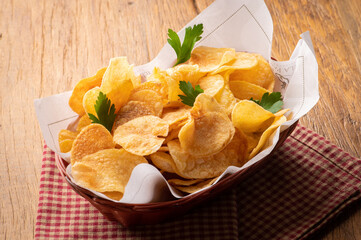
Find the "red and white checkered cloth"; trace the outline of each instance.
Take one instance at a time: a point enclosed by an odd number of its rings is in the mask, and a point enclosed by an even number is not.
[[[248,177],[237,186],[214,199],[182,216],[161,224],[134,227],[130,229],[126,229],[116,222],[108,221],[91,205],[72,190],[62,178],[55,164],[54,153],[45,145],[41,178],[38,212],[35,235],[36,239],[188,239],[258,239],[304,239],[313,233],[350,203],[360,198],[361,180],[361,160],[354,158],[315,133],[299,125],[293,133],[267,163],[255,173]]]

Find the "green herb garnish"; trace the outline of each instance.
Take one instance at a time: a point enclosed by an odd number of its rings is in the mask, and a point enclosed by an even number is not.
[[[282,97],[280,92],[274,92],[270,94],[267,92],[265,93],[264,93],[261,100],[254,100],[253,98],[249,99],[253,101],[256,103],[261,106],[266,110],[271,111],[269,112],[275,113],[282,109],[282,107],[284,103],[282,100]]]
[[[200,40],[202,38],[201,35],[203,32],[203,24],[197,24],[199,25],[194,25],[192,29],[192,27],[187,27],[185,30],[185,34],[183,42],[183,44],[181,44],[178,34],[171,29],[168,29],[168,36],[169,38],[167,39],[168,43],[172,46],[177,55],[177,61],[175,65],[174,66],[178,65],[178,64],[186,62],[191,57],[191,53],[196,42]]]
[[[98,118],[94,115],[90,113],[88,113],[89,118],[92,120],[92,123],[98,123],[104,126],[110,132],[111,132],[115,119],[116,115],[115,114],[115,105],[111,103],[110,99],[107,98],[106,95],[101,92],[99,92],[98,99],[97,97],[96,103],[94,106]]]
[[[196,98],[199,94],[204,92],[204,90],[199,87],[201,86],[197,85],[196,85],[194,89],[192,85],[190,82],[180,81],[179,83],[179,87],[185,95],[177,95],[181,98],[182,102],[183,103],[190,106],[193,106]]]

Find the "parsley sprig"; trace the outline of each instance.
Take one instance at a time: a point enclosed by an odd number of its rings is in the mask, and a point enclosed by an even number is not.
[[[254,100],[253,98],[249,99],[253,101],[256,103],[261,106],[266,110],[271,111],[269,112],[275,113],[282,109],[282,107],[284,103],[282,100],[282,97],[280,92],[274,92],[270,93],[266,92],[267,93],[264,93],[261,100]]]
[[[179,87],[185,95],[177,95],[181,98],[182,102],[183,103],[190,106],[193,106],[196,98],[199,94],[204,92],[204,90],[199,87],[201,86],[197,85],[196,85],[194,89],[192,85],[190,82],[180,81],[179,83]]]
[[[176,53],[177,57],[177,61],[175,65],[174,66],[178,65],[178,64],[186,62],[191,57],[191,53],[196,42],[200,40],[202,38],[201,35],[203,32],[203,24],[197,24],[199,25],[194,25],[192,29],[192,27],[187,27],[185,30],[185,34],[183,42],[183,44],[181,44],[178,34],[171,29],[168,29],[168,37],[167,41],[172,47]]]
[[[89,118],[92,120],[92,123],[98,123],[104,126],[110,132],[111,132],[115,119],[116,115],[115,114],[115,105],[111,103],[110,99],[108,99],[104,93],[100,92],[99,93],[99,94],[95,104],[94,107],[98,117],[90,113],[88,113]]]

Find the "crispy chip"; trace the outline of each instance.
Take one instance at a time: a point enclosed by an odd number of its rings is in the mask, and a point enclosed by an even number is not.
[[[169,69],[167,69],[167,73],[170,77],[172,79],[177,83],[177,86],[178,90],[175,92],[178,92],[177,96],[183,92],[179,91],[178,87],[179,81],[184,81],[189,82],[193,85],[197,84],[199,79],[206,75],[206,72],[200,70],[200,67],[197,65],[183,64],[181,64]]]
[[[253,67],[249,69],[236,70],[230,75],[229,80],[232,81],[246,81],[262,87],[268,90],[268,91],[272,91],[274,86],[275,78],[275,77],[269,64],[260,54],[254,54],[258,61],[258,64]]]
[[[204,91],[204,93],[213,97],[224,87],[224,80],[222,76],[218,74],[216,75],[209,75],[204,77],[200,79],[198,83],[200,86]]]
[[[212,72],[212,74],[215,74],[230,70],[235,71],[233,70],[249,69],[256,66],[258,63],[258,61],[254,54],[243,52],[236,52],[235,55],[235,59],[225,64]]]
[[[121,125],[131,120],[142,116],[151,115],[155,115],[155,111],[152,105],[149,104],[145,102],[135,101],[129,101],[126,105],[121,108],[116,117],[113,129],[114,130]]]
[[[100,89],[111,101],[111,103],[115,105],[116,113],[124,105],[125,105],[132,91],[133,87],[133,81],[137,85],[139,81],[135,75],[133,70],[133,66],[129,65],[126,57],[119,57],[115,58],[112,58],[106,71],[104,74],[102,82]]]
[[[205,94],[199,94],[197,97],[191,112],[191,118],[181,129],[178,135],[182,148],[186,150],[191,155],[199,157],[212,155],[220,151],[231,141],[235,131],[231,121],[225,113],[223,108],[212,97]]]
[[[191,54],[191,57],[188,62],[190,64],[195,64],[199,66],[200,72],[210,72],[214,71],[221,66],[235,59],[235,50],[231,48],[215,48],[209,47],[201,46],[194,49]]]
[[[174,187],[179,190],[186,193],[194,193],[200,190],[210,186],[214,183],[217,178],[212,178],[214,179],[205,179],[207,180],[201,179],[202,181],[193,180],[189,180],[190,183],[195,182],[194,184],[190,185],[178,185],[173,182],[180,182],[178,181],[170,181],[174,179],[171,179],[167,181]],[[186,181],[183,182],[186,183]],[[176,180],[175,178],[174,180]]]
[[[168,126],[167,122],[158,117],[149,115],[147,116],[139,117],[125,123],[117,128],[114,132],[114,141],[121,146],[127,151],[137,155],[143,156],[151,154],[157,151],[161,146],[165,139],[168,134],[169,124]]]
[[[252,98],[256,100],[261,100],[264,93],[268,92],[267,90],[257,85],[244,81],[230,81],[229,84],[230,89],[235,97],[241,100],[249,100]]]
[[[118,201],[123,197],[123,193],[114,191],[110,192],[103,192],[101,193],[112,199]]]
[[[85,114],[85,112],[83,106],[83,98],[86,92],[93,88],[101,85],[103,75],[107,68],[103,68],[99,70],[98,71],[95,76],[94,76],[80,80],[76,85],[73,90],[71,97],[69,99],[69,105],[74,112],[81,116]]]
[[[170,154],[175,162],[176,170],[177,174],[184,178],[194,179],[203,178],[210,178],[218,176],[229,166],[241,166],[246,162],[247,158],[247,140],[241,135],[238,133],[233,137],[231,142],[221,151],[213,155],[204,157],[197,157],[190,155],[186,150],[182,148],[179,141],[177,140],[170,141],[168,144]]]
[[[163,113],[161,118],[167,122],[169,126],[169,129],[174,129],[180,126],[179,125],[179,124],[186,121],[190,115],[190,107],[183,105],[182,107],[178,108],[167,108]]]
[[[247,100],[242,100],[236,104],[232,112],[232,121],[234,126],[239,130],[245,133],[250,133],[263,132],[271,125],[275,118],[274,114],[266,110],[255,102]]]
[[[86,93],[83,98],[83,106],[86,113],[87,114],[92,114],[97,117],[98,117],[94,107],[97,99],[101,90],[99,87],[94,87],[96,88],[91,89],[87,92]]]
[[[132,93],[129,99],[129,101],[138,101],[147,103],[150,106],[154,109],[154,113],[153,115],[160,117],[162,113],[163,109],[163,102],[161,96],[156,92],[152,90],[144,89],[145,90],[140,90]]]
[[[72,147],[72,145],[74,141],[73,139],[64,139],[66,140],[59,141],[59,144],[60,150],[62,153],[66,153],[70,151],[71,151]]]
[[[114,148],[115,146],[112,135],[110,133],[105,127],[99,124],[91,124],[82,129],[82,130],[77,136],[73,144],[71,152],[71,163],[72,165],[77,162],[81,160],[84,156],[94,153],[100,150]]]
[[[79,133],[72,131],[63,129],[61,130],[60,131],[58,135],[58,141],[60,142],[64,140],[74,140],[78,134]]]
[[[267,141],[273,139],[271,136],[279,126],[283,123],[287,121],[287,118],[284,116],[279,116],[281,117],[277,117],[271,126],[270,126],[263,132],[257,145],[252,151],[250,154],[249,158],[252,158],[258,153],[270,145],[272,143],[267,144]]]
[[[84,115],[79,119],[76,129],[77,132],[79,132],[85,127],[91,124],[91,121],[87,114],[85,115]]]
[[[147,160],[143,157],[134,155],[122,149],[105,149],[83,157],[80,162],[75,162],[72,166],[72,175],[77,184],[95,191],[108,193],[111,192],[117,192],[124,193],[125,187],[135,166],[142,163],[147,163]]]
[[[176,169],[174,161],[171,156],[167,153],[163,152],[157,152],[150,155],[150,158],[153,164],[158,168],[163,171],[171,173],[175,173],[175,169]]]

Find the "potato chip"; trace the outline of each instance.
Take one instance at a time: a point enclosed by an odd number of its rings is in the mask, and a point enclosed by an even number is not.
[[[182,64],[181,64],[169,69],[167,69],[167,73],[170,77],[171,79],[175,80],[176,86],[179,89],[178,85],[180,81],[184,81],[189,82],[193,85],[197,84],[199,79],[206,75],[206,72],[202,71],[198,65]],[[183,93],[178,91],[177,95]]]
[[[221,151],[213,155],[208,156],[204,157],[196,157],[190,154],[184,149],[181,146],[180,142],[176,140],[171,141],[167,144],[169,148],[169,152],[173,159],[176,167],[177,174],[184,178],[196,179],[201,178],[210,178],[218,176],[229,166],[241,166],[246,162],[247,158],[247,142],[245,138],[237,132],[233,137],[231,142]]]
[[[199,66],[200,72],[210,72],[214,71],[221,66],[235,59],[235,50],[231,48],[217,48],[201,46],[194,49],[193,50],[191,54],[191,57],[188,62],[190,64],[195,64]]]
[[[84,156],[94,153],[100,150],[114,148],[116,144],[113,142],[113,138],[109,131],[102,125],[98,124],[91,124],[82,129],[82,130],[77,136],[74,141],[73,146],[71,150],[71,163],[72,165],[77,162],[81,160]]]
[[[148,105],[153,107],[154,111],[154,113],[153,115],[160,117],[162,113],[163,109],[163,102],[161,96],[156,92],[152,90],[144,89],[145,90],[140,90],[132,93],[128,101],[138,101],[147,103]]]
[[[202,90],[203,88],[204,92],[205,93],[213,97],[224,87],[224,80],[222,76],[218,74],[216,75],[209,75],[204,77],[200,79],[198,83]]]
[[[73,131],[63,129],[61,130],[60,131],[58,135],[58,141],[60,142],[66,140],[73,140],[77,137],[78,133]]]
[[[87,92],[85,94],[83,98],[83,107],[87,115],[88,114],[92,114],[97,117],[98,117],[94,107],[100,92],[101,92],[101,89],[98,87],[94,87],[96,88],[91,89]]]
[[[87,114],[85,115],[84,115],[79,119],[76,129],[77,132],[79,132],[85,127],[91,124],[91,121]]]
[[[161,118],[167,122],[169,126],[169,129],[174,129],[180,126],[178,125],[186,120],[187,120],[190,115],[190,107],[186,106],[183,105],[182,107],[178,108],[168,108],[165,110],[164,110]]]
[[[191,111],[191,118],[181,129],[178,135],[182,148],[186,150],[191,155],[199,157],[212,155],[222,150],[231,140],[235,132],[234,128],[231,121],[225,113],[223,108],[219,105],[215,99],[203,93],[197,96],[193,107]]]
[[[214,183],[217,178],[212,178],[214,179],[209,179],[203,180],[192,185],[173,185],[171,181],[172,186],[179,190],[186,193],[194,193],[200,190],[210,186]],[[169,179],[168,181],[170,181]]]
[[[129,101],[126,105],[121,108],[116,117],[113,128],[113,131],[118,127],[123,124],[129,121],[142,116],[151,115],[155,115],[155,111],[152,105],[149,104],[145,102],[135,101]]]
[[[268,141],[273,138],[270,137],[279,126],[283,123],[287,121],[287,118],[284,116],[279,116],[281,117],[277,117],[270,127],[269,127],[263,132],[257,145],[252,151],[250,154],[249,158],[252,158],[261,151],[270,145],[271,144],[267,144],[267,140]]]
[[[99,70],[98,71],[95,76],[94,76],[80,80],[73,89],[72,94],[69,99],[69,105],[74,112],[81,116],[85,114],[85,112],[83,106],[83,98],[86,92],[93,88],[101,85],[103,75],[107,68],[103,68]]]
[[[230,81],[246,81],[262,87],[268,90],[268,91],[272,91],[274,86],[275,78],[275,77],[269,64],[260,54],[254,54],[258,61],[258,64],[253,67],[249,69],[236,70],[232,73],[231,74],[229,78]]]
[[[274,114],[266,110],[255,102],[247,100],[242,100],[236,104],[232,112],[232,121],[234,126],[239,130],[247,134],[248,133],[263,132],[271,125],[275,118]]]
[[[100,89],[111,101],[111,103],[115,105],[116,112],[118,112],[121,107],[125,105],[134,87],[133,82],[138,85],[138,81],[133,71],[133,67],[129,65],[126,57],[118,57],[116,58],[112,58],[106,71],[104,74],[102,82]]]
[[[224,108],[225,111],[228,116],[231,115],[233,109],[237,102],[237,101],[232,92],[226,84],[216,95],[215,98],[219,104],[220,105]]]
[[[144,163],[148,163],[144,157],[134,155],[122,149],[104,149],[106,150],[101,150],[89,155],[84,156],[79,162],[75,162],[72,166],[72,175],[77,184],[95,191],[102,192],[117,192],[124,193],[125,187],[128,182],[133,169],[139,164]]]
[[[233,70],[249,69],[256,66],[258,63],[258,61],[254,54],[243,52],[236,52],[235,55],[235,59],[225,64],[212,72],[211,74],[215,74],[230,70],[235,71]]]
[[[157,152],[150,155],[150,158],[153,164],[158,168],[163,171],[171,173],[175,173],[176,166],[175,165],[174,161],[171,156],[167,153],[163,152]]]
[[[142,156],[148,155],[153,153],[157,151],[161,146],[165,139],[168,134],[169,124],[168,126],[167,122],[158,117],[149,115],[147,116],[139,117],[127,122],[115,129],[114,134],[114,141],[121,146],[126,150],[131,153]]]
[[[261,100],[264,93],[268,92],[267,90],[257,85],[244,81],[230,81],[229,84],[230,89],[235,97],[241,100],[249,100],[252,98],[256,100]]]
[[[101,192],[101,193],[114,200],[118,201],[123,197],[123,193],[121,192],[112,191],[108,192]]]
[[[66,140],[59,141],[60,152],[65,153],[69,152],[70,150],[71,152],[73,141],[74,143],[74,139],[64,139]]]
[[[172,178],[174,179],[170,179],[166,180],[169,181],[167,182],[174,186],[189,186],[205,181],[202,179],[184,179]]]

